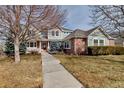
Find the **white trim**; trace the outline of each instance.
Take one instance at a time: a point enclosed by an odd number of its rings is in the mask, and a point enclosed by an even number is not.
[[[99,30],[105,37],[109,39],[109,38],[107,37],[113,38],[103,29],[103,28],[99,26],[100,27],[98,27],[91,32],[88,36],[90,36],[94,31]],[[107,36],[108,34],[108,37]]]
[[[97,46],[94,44],[95,39],[96,40],[98,41],[98,47],[99,45],[99,40],[95,38],[93,40],[93,46]]]
[[[102,46],[106,46],[105,39],[106,38],[103,39],[99,39],[99,41],[100,42],[100,40],[103,40],[104,45]],[[99,43],[99,44],[100,44],[100,43]]]
[[[100,46],[100,40],[103,40],[104,45],[102,46],[106,46],[105,42],[105,38],[99,38],[95,37],[97,38],[93,38],[93,43],[92,41],[94,47],[95,45],[94,44],[94,40],[98,40],[98,46]]]
[[[60,33],[59,32],[58,30],[56,31],[55,32],[56,35],[54,36],[58,37]]]
[[[50,50],[50,45],[48,40],[48,44],[47,49]]]
[[[71,48],[71,41],[65,41],[64,43],[64,49],[72,49]],[[65,47],[65,44],[68,44],[70,46],[68,47],[69,48]]]
[[[41,41],[39,41],[39,50],[41,54]]]
[[[35,41],[31,41],[33,42],[26,42],[29,43],[29,44],[30,45],[25,47],[32,48],[37,48],[37,42]],[[30,43],[33,43],[33,47],[31,47]],[[36,47],[35,45],[36,42]]]
[[[56,35],[55,31],[51,31],[51,36],[56,36],[55,33]]]

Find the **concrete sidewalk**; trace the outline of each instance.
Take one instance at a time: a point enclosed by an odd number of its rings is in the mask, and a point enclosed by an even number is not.
[[[43,87],[46,88],[79,88],[83,87],[80,82],[75,79],[60,63],[60,61],[51,55],[44,51],[40,52],[42,53],[42,60],[43,76]]]

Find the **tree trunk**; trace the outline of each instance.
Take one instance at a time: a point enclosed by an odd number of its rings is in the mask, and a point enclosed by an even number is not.
[[[19,47],[20,43],[19,45],[19,38],[17,37],[16,36],[14,44],[15,52],[15,63],[19,63],[20,62],[20,58]]]

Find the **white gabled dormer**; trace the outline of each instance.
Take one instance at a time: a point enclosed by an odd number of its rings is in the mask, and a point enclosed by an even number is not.
[[[88,34],[89,32],[88,37],[88,46],[113,46],[114,44],[115,43],[112,44],[113,41],[114,43],[114,38],[113,38],[109,35],[108,35],[104,29],[100,26],[96,27],[92,29],[88,30]],[[110,42],[111,42],[111,43],[110,44]]]
[[[62,40],[63,39],[73,31],[71,30],[70,30],[63,28],[57,28],[49,30],[48,31],[48,39],[51,40]]]
[[[50,29],[52,30],[48,30],[48,39],[51,40],[61,40],[62,38],[62,31],[59,29]]]

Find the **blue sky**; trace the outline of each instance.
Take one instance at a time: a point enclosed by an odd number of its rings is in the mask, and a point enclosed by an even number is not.
[[[90,13],[89,9],[90,9],[88,6],[84,5],[63,5],[62,8],[67,10],[68,14],[67,17],[67,21],[65,25],[63,26],[65,27],[73,30],[76,29],[81,29],[86,30],[91,28],[93,27],[89,24],[91,20],[90,17],[89,19]]]

